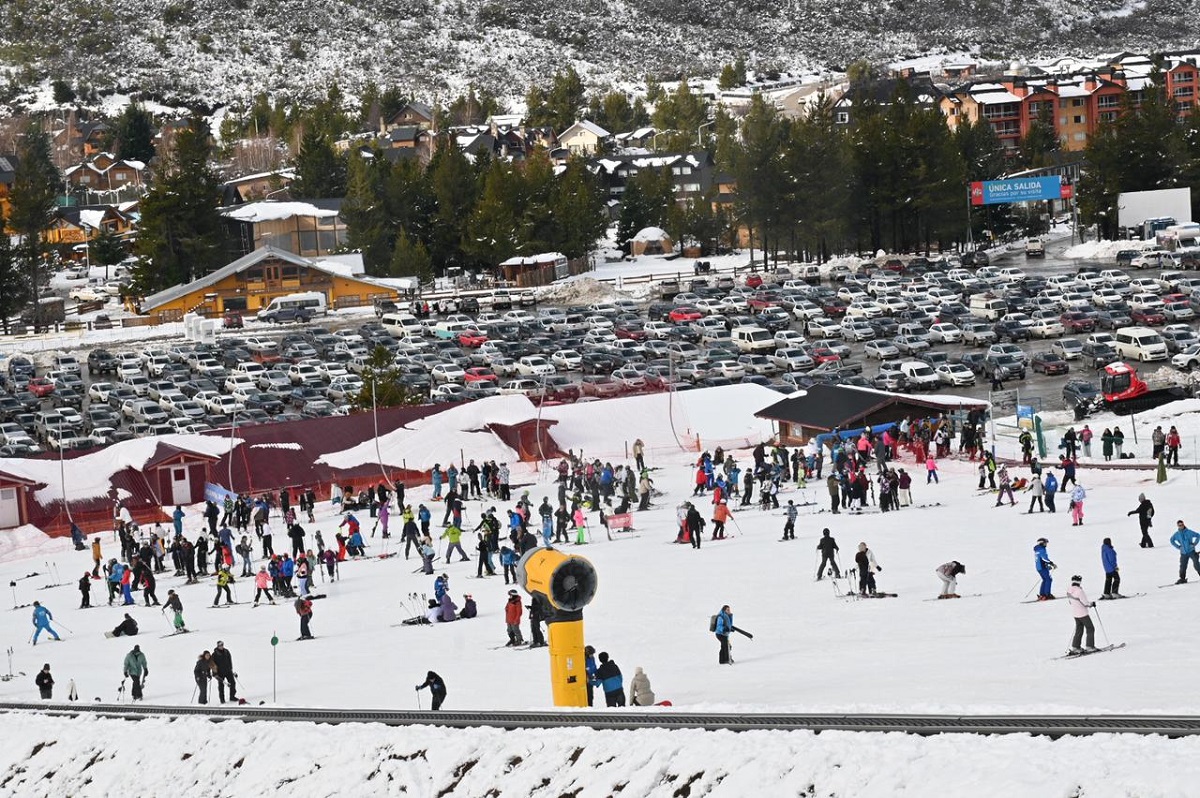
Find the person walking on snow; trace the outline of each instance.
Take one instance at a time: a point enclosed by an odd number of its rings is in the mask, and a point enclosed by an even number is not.
[[[607,652],[601,652],[598,657],[599,663],[594,677],[605,694],[607,707],[620,707],[625,706],[625,696],[623,686],[623,680],[621,672],[615,661],[611,660]]]
[[[132,700],[137,701],[143,699],[143,685],[145,677],[148,676],[148,666],[146,658],[139,645],[135,645],[125,657],[123,663],[123,670],[124,676],[132,680],[131,693]]]
[[[1003,497],[1007,494],[1009,500],[1010,506],[1015,506],[1015,499],[1012,488],[1012,481],[1006,466],[1002,466],[999,470],[999,487],[997,495],[996,507],[1001,506]]]
[[[1034,548],[1035,562],[1035,568],[1041,578],[1041,583],[1037,600],[1042,601],[1054,599],[1055,597],[1052,593],[1052,582],[1051,571],[1057,567],[1049,558],[1047,553],[1048,539],[1039,538]]]
[[[1095,651],[1095,628],[1090,616],[1090,608],[1094,606],[1088,599],[1081,586],[1082,575],[1073,575],[1072,580],[1072,585],[1067,591],[1067,597],[1075,622],[1074,634],[1069,654],[1079,654],[1083,652],[1080,646],[1086,631],[1086,651]]]
[[[931,482],[940,484],[938,473],[938,468],[936,459],[931,456],[927,456],[925,462],[927,470],[927,485]]]
[[[718,663],[723,664],[734,664],[730,652],[729,636],[733,633],[734,625],[732,612],[729,605],[724,605],[717,616],[714,631],[720,645]]]
[[[1032,514],[1035,503],[1037,504],[1041,513],[1045,513],[1045,505],[1043,500],[1044,492],[1044,486],[1042,480],[1034,474],[1027,489],[1031,496],[1030,503],[1026,514]]]
[[[54,680],[50,670],[50,666],[47,662],[35,678],[35,685],[38,687],[40,696],[43,700],[51,700]]]
[[[1197,551],[1197,546],[1200,542],[1200,534],[1189,529],[1182,520],[1177,520],[1177,531],[1171,536],[1170,544],[1180,552],[1179,571],[1179,580],[1174,584],[1184,584],[1188,581],[1186,577],[1188,561],[1191,561],[1198,575],[1200,575],[1200,555]]]
[[[205,706],[208,702],[208,691],[209,683],[213,677],[213,673],[214,669],[210,652],[206,650],[199,656],[196,664],[193,670],[193,674],[199,695],[198,703]]]
[[[798,509],[795,505],[793,500],[789,500],[785,511],[786,519],[783,531],[783,536],[782,540],[795,540],[795,535],[794,530]]]
[[[958,561],[952,561],[939,566],[935,572],[942,584],[942,590],[938,599],[961,598],[956,592],[956,577],[960,574],[966,574],[966,567]]]
[[[1052,471],[1047,469],[1044,486],[1044,499],[1049,513],[1056,513],[1055,500],[1055,496],[1058,490],[1059,484],[1057,479]]]
[[[1128,512],[1126,517],[1136,514],[1138,517],[1139,525],[1142,537],[1139,546],[1142,548],[1153,548],[1154,545],[1149,533],[1154,513],[1154,507],[1150,500],[1147,499],[1144,493],[1140,493],[1138,497],[1139,504],[1135,509]]]
[[[1102,564],[1105,572],[1104,599],[1113,599],[1124,597],[1119,593],[1120,581],[1117,554],[1110,538],[1105,538],[1101,548]]]
[[[855,558],[859,580],[859,596],[876,595],[875,573],[883,571],[877,563],[874,555],[865,542],[860,542]]]
[[[57,641],[61,639],[57,632],[49,624],[53,619],[53,615],[47,608],[42,606],[38,600],[33,602],[32,622],[35,628],[32,639],[32,644],[36,645],[39,637],[42,631],[46,631]]]
[[[505,647],[524,645],[520,625],[523,609],[520,597],[516,590],[509,590],[507,602],[505,608],[505,616],[506,628],[509,639]]]
[[[447,695],[447,689],[444,681],[436,672],[428,671],[426,681],[414,688],[418,692],[425,688],[429,688],[431,693],[431,710],[436,711],[440,709]]]
[[[1072,525],[1077,526],[1083,524],[1084,510],[1084,500],[1086,497],[1086,490],[1081,486],[1076,484],[1071,493],[1071,499],[1070,506],[1073,520]]]
[[[303,640],[308,639],[313,639],[309,626],[313,614],[312,609],[312,601],[304,597],[297,597],[294,603],[294,608],[300,620],[300,629],[301,635],[299,639]]]
[[[229,702],[238,703],[236,692],[236,675],[233,669],[231,654],[225,647],[222,641],[218,641],[211,655],[214,666],[220,703],[225,703],[225,687],[227,682],[229,689]]]
[[[85,571],[78,584],[78,588],[81,594],[81,602],[80,609],[91,607],[90,601],[91,583],[91,577],[90,572]]]
[[[830,530],[827,528],[822,530],[822,537],[815,548],[821,553],[821,560],[816,577],[819,582],[824,577],[827,567],[832,568],[833,578],[840,578],[840,571],[836,559],[836,555],[839,550],[837,542],[831,535]]]

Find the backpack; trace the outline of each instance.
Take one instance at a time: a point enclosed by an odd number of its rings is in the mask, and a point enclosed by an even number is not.
[[[718,615],[712,615],[710,618],[710,632],[715,633],[717,627]]]

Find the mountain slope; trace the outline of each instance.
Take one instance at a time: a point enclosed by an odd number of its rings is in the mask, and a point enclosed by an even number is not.
[[[472,82],[502,94],[517,94],[571,62],[594,83],[641,79],[646,75],[711,74],[740,53],[754,66],[838,68],[852,61],[971,50],[1000,59],[1184,46],[1196,42],[1198,0],[1167,6],[1166,0],[1032,0],[887,0],[877,3],[832,0],[614,0],[532,0],[521,5],[494,0],[414,0],[401,6],[382,6],[372,0],[310,0],[304,3],[280,3],[275,0],[8,0],[0,6],[0,66],[8,66],[20,84],[43,78],[82,81],[99,89],[139,90],[167,100],[197,100],[218,104],[268,91],[313,94],[336,82],[352,93],[368,81],[408,88],[424,96],[453,92]]]

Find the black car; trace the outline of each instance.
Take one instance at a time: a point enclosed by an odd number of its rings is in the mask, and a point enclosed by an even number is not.
[[[1100,397],[1099,389],[1094,383],[1081,380],[1071,380],[1062,388],[1062,397],[1065,408],[1071,409],[1080,405],[1090,405]]]
[[[221,363],[227,368],[232,369],[236,367],[241,363],[248,362],[253,359],[251,353],[246,349],[239,347],[231,347],[222,351],[221,358]]]
[[[248,395],[243,404],[247,410],[261,410],[270,415],[274,415],[284,410],[284,404],[277,398],[269,394],[260,392]]]
[[[986,373],[989,376],[993,375],[998,368],[1001,380],[1017,379],[1026,380],[1026,367],[1024,361],[1013,355],[997,355],[986,359],[985,363]]]
[[[115,357],[105,349],[94,349],[89,354],[87,360],[89,374],[111,373],[115,373],[118,363]]]
[[[1090,362],[1092,369],[1099,369],[1110,363],[1116,362],[1119,358],[1115,349],[1112,345],[1107,343],[1086,341],[1082,346],[1081,352],[1083,360]]]
[[[17,413],[22,412],[22,405],[12,395],[4,394],[0,396],[0,419],[8,419]]]
[[[992,326],[998,341],[1002,341],[1007,340],[1014,343],[1018,341],[1025,341],[1030,340],[1031,335],[1029,329],[1017,321],[1002,319]]]
[[[587,352],[582,355],[581,362],[581,370],[583,374],[610,374],[616,367],[616,360],[610,355],[599,352]]]
[[[984,375],[987,369],[987,363],[985,355],[979,352],[967,352],[959,356],[958,362],[970,369],[975,375]]]
[[[1048,376],[1066,374],[1069,370],[1069,366],[1066,360],[1059,355],[1053,352],[1040,352],[1033,355],[1030,362],[1031,369],[1036,372],[1040,371]]]

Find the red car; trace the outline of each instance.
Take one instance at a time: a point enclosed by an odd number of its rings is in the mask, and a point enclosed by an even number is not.
[[[1165,315],[1158,311],[1150,309],[1138,309],[1132,311],[1130,315],[1132,320],[1135,324],[1153,326],[1165,324],[1166,320]]]
[[[685,323],[698,320],[704,315],[698,309],[688,306],[681,306],[672,310],[667,316],[668,320],[674,323]]]
[[[53,394],[55,390],[55,386],[53,382],[45,377],[36,377],[28,383],[27,390],[35,396],[40,399]]]
[[[1095,328],[1095,321],[1081,312],[1072,312],[1063,313],[1059,322],[1063,325],[1065,333],[1070,334],[1085,332],[1092,332]]]
[[[751,288],[758,288],[764,283],[762,276],[756,273],[751,273],[746,276],[745,283],[746,287]]]
[[[638,326],[630,326],[622,325],[615,328],[615,334],[618,339],[627,339],[635,341],[641,341],[645,340],[647,336],[645,330]]]
[[[839,318],[844,316],[849,306],[838,301],[830,301],[821,304],[821,309],[824,315],[830,318]]]
[[[837,353],[830,349],[823,347],[816,347],[811,350],[810,356],[816,364],[831,363],[837,363],[841,361],[841,357]]]
[[[771,292],[761,292],[751,297],[747,302],[749,307],[758,310],[762,310],[779,304],[780,298],[778,294]]]
[[[609,398],[622,394],[622,386],[608,375],[586,375],[582,380],[580,388],[582,396],[592,396],[600,398]]]
[[[468,383],[488,381],[498,384],[500,379],[497,376],[491,369],[484,367],[473,367],[465,370],[464,375],[464,383]]]
[[[471,328],[462,331],[458,336],[458,341],[461,346],[471,348],[478,347],[489,340],[487,334],[477,329]]]

